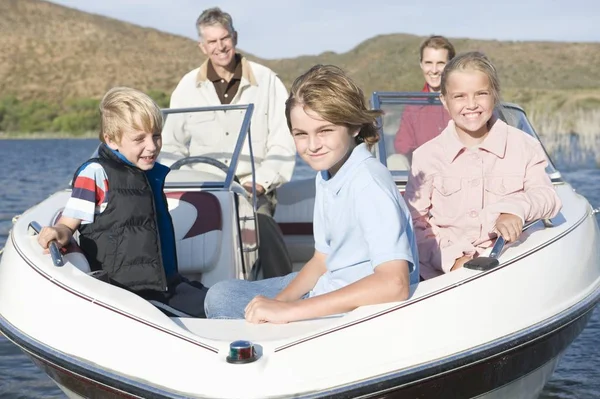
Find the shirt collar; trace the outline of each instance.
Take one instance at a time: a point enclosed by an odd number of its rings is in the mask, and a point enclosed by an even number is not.
[[[500,119],[495,119],[489,133],[485,139],[478,148],[488,151],[500,158],[504,158],[506,146],[508,125]],[[449,123],[447,128],[442,132],[443,142],[448,160],[451,164],[461,152],[466,148],[459,139],[456,130],[455,122],[452,119]]]
[[[240,59],[239,63],[235,70],[241,69],[241,75],[240,79],[242,84],[248,84],[254,86],[258,86],[258,82],[252,70],[251,66],[249,62],[243,55],[239,55]],[[204,83],[204,82],[209,81],[208,75],[208,71],[209,59],[206,60],[198,69],[196,77],[196,86],[198,87]]]
[[[337,195],[346,182],[352,177],[352,173],[364,160],[374,157],[365,143],[361,143],[354,148],[350,156],[333,177],[330,177],[328,171],[320,171],[321,180],[321,184],[326,187],[330,188],[333,193]]]
[[[504,122],[498,118],[496,118],[488,135],[480,146],[480,148],[485,150],[495,155],[499,158],[504,158],[505,154],[508,134],[508,125]]]
[[[217,82],[223,80],[217,73],[209,58],[207,66],[206,75],[207,79],[213,82]],[[235,68],[234,73],[231,80],[241,80],[242,76],[242,70],[241,55],[236,53],[234,57],[235,61]]]

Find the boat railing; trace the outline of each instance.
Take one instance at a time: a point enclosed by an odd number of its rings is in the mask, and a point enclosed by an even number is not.
[[[54,266],[64,266],[64,261],[57,242],[53,240],[49,242],[49,249]],[[42,227],[37,221],[32,221],[29,225],[29,230],[32,235],[40,234]]]

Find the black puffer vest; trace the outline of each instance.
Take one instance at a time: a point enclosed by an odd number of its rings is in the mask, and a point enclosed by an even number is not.
[[[100,214],[95,216],[94,223],[79,226],[80,238],[80,245],[93,271],[103,269],[114,283],[135,292],[156,291],[167,291],[167,282],[162,257],[156,210],[152,190],[144,171],[125,163],[104,145],[100,145],[98,157],[87,161],[100,163],[106,172],[108,181],[108,203],[106,209]],[[172,228],[169,233],[174,234]]]

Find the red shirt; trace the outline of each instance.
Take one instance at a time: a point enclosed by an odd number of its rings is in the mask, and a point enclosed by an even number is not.
[[[394,141],[394,146],[397,153],[406,155],[410,155],[417,148],[426,142],[439,135],[446,127],[451,118],[444,107],[428,105],[407,105],[404,109],[401,119],[400,125]],[[426,83],[421,92],[430,92],[429,87]]]

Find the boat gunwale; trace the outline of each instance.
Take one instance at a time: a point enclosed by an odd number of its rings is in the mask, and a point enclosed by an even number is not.
[[[281,346],[277,347],[274,352],[279,352],[297,345],[346,328],[389,314],[414,304],[443,293],[478,279],[486,277],[493,273],[503,269],[543,249],[569,234],[580,226],[589,217],[593,217],[592,213],[590,208],[582,217],[566,230],[556,236],[521,254],[506,262],[502,263],[498,266],[492,269],[474,275],[438,289],[415,299],[408,300],[390,308],[369,315],[315,334]],[[600,296],[600,282],[595,289]]]
[[[409,379],[416,374],[430,374],[419,377],[419,381],[430,379],[457,369],[479,363],[504,353],[509,352],[534,342],[567,326],[592,311],[600,300],[600,283],[585,298],[556,314],[524,329],[467,350],[386,375],[373,377],[358,383],[353,383],[329,390],[304,394],[300,394],[299,398],[310,398],[325,395],[347,395],[349,391],[357,389],[364,390],[366,386],[377,385],[380,393],[382,384],[391,384],[394,389],[399,386],[389,381],[400,379],[410,380],[403,385],[413,385],[416,381]],[[155,398],[174,397],[172,392],[164,391],[150,385],[145,385],[131,378],[112,373],[89,362],[56,350],[29,336],[12,325],[0,313],[0,331],[15,344],[32,355],[46,362],[51,358],[51,363],[74,374],[97,382],[99,376],[133,387],[137,390],[151,387],[152,391],[143,391],[144,394],[151,393]],[[590,207],[579,220],[563,232],[556,236],[489,271],[480,273],[432,292],[419,298],[351,322],[276,348],[275,353],[317,338],[390,313],[480,278],[487,276],[496,271],[504,268],[548,246],[572,232],[593,215]],[[103,303],[84,296],[52,278],[37,267],[22,253],[15,240],[13,228],[11,232],[11,240],[15,249],[28,265],[43,277],[76,296],[111,310],[166,333],[185,340],[217,353],[217,349],[180,335]],[[79,369],[76,373],[65,366],[73,363]],[[503,352],[493,352],[499,346],[506,346]],[[93,374],[88,377],[85,372]],[[457,368],[456,363],[462,363]],[[440,368],[445,369],[440,374]]]

